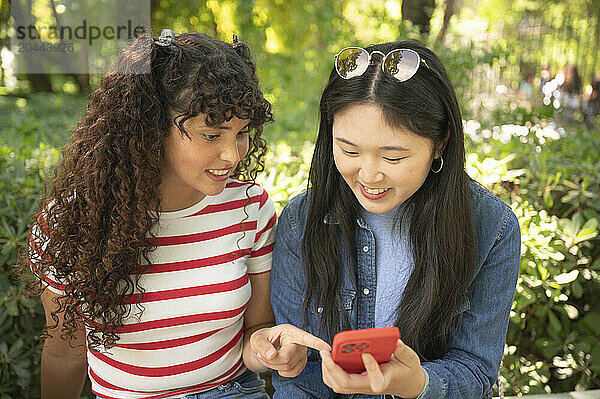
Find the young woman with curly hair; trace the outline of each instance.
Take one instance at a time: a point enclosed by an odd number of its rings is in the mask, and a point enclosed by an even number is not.
[[[273,326],[269,281],[276,215],[272,201],[254,180],[262,168],[266,145],[261,135],[265,123],[272,121],[271,106],[263,97],[248,48],[235,37],[232,45],[195,32],[179,35],[165,29],[161,38],[140,37],[118,57],[114,70],[103,77],[58,164],[49,191],[42,196],[32,229],[29,252],[22,262],[42,283],[39,288],[47,319],[42,357],[42,397],[47,398],[79,398],[87,370],[95,393],[101,398],[265,398],[264,383],[255,372],[272,368],[287,376],[297,375],[306,364],[306,345],[327,350],[328,344],[290,325]]]

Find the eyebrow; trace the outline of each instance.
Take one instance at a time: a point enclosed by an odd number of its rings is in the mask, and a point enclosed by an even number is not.
[[[400,146],[384,146],[379,148],[379,150],[390,151],[409,151],[408,149]],[[357,145],[351,142],[346,139],[339,137],[336,140],[351,146],[357,147]]]
[[[221,126],[223,125],[215,126],[202,125],[198,127],[209,129],[220,130],[222,131],[231,130],[231,128],[227,126]],[[248,122],[247,124],[240,129],[240,131],[249,127],[251,123],[252,122]]]

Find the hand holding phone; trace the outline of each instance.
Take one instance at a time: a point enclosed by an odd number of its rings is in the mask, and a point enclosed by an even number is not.
[[[370,353],[378,363],[390,362],[391,356],[395,349],[400,336],[398,327],[382,327],[377,328],[344,331],[339,333],[334,336],[332,348],[332,357],[334,361],[348,373],[362,373],[365,369],[361,355],[363,353]]]

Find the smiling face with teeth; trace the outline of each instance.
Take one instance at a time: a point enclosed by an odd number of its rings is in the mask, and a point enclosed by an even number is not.
[[[373,213],[384,213],[391,210],[412,196],[422,185],[429,173],[433,159],[439,157],[439,148],[434,151],[434,146],[432,141],[409,131],[396,129],[387,124],[378,105],[370,104],[355,104],[335,114],[333,124],[333,151],[335,166],[364,209]]]
[[[217,195],[223,191],[230,174],[234,171],[239,162],[247,154],[249,146],[249,120],[243,120],[235,117],[218,126],[207,126],[205,122],[205,114],[200,114],[185,121],[184,128],[190,138],[184,136],[176,126],[172,126],[170,133],[164,144],[164,154],[162,158],[162,181],[160,186],[161,198],[161,211],[172,211],[184,209],[195,204],[207,195]]]

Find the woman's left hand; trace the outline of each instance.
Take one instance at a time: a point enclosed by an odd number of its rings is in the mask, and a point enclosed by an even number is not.
[[[418,356],[414,351],[399,340],[390,362],[379,364],[371,354],[363,353],[362,358],[366,371],[360,374],[349,374],[333,361],[330,352],[321,350],[322,366],[323,382],[337,393],[344,394],[360,393],[373,395],[382,394],[389,394],[407,398],[416,398],[424,388],[425,382],[425,375]]]
[[[307,332],[289,324],[282,324],[267,328],[263,328],[256,331],[250,336],[250,346],[256,357],[263,365],[273,370],[277,370],[280,375],[286,377],[294,377],[301,373],[307,362],[307,347],[319,350],[329,351],[331,348],[326,342],[319,338],[314,336]]]

